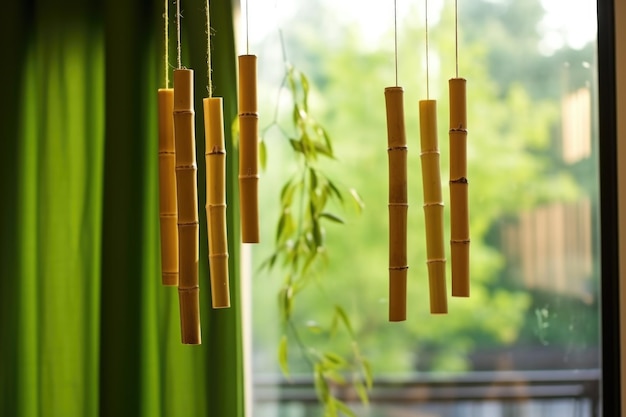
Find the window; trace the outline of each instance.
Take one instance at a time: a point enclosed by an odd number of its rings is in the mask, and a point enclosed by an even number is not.
[[[259,108],[268,164],[261,181],[262,236],[273,237],[278,219],[274,217],[281,187],[294,169],[288,129],[268,128],[274,122],[288,125],[291,116],[288,97],[282,85],[285,60],[307,75],[311,83],[310,112],[330,133],[338,161],[330,161],[322,167],[342,185],[358,190],[366,207],[362,213],[333,206],[345,219],[345,225],[327,224],[326,237],[329,262],[323,278],[308,287],[294,307],[294,321],[304,329],[305,343],[320,343],[342,354],[351,349],[349,341],[338,336],[327,343],[316,331],[330,323],[334,304],[341,304],[351,317],[360,348],[372,363],[376,383],[367,408],[362,408],[355,393],[340,386],[333,388],[360,415],[596,416],[601,408],[601,338],[600,169],[598,51],[596,43],[596,1],[584,0],[573,2],[508,0],[458,1],[458,75],[468,79],[468,147],[472,252],[472,293],[469,299],[448,299],[449,314],[437,317],[429,314],[419,150],[418,99],[437,98],[444,199],[447,208],[447,80],[455,76],[455,2],[445,0],[428,2],[428,68],[426,62],[424,2],[398,2],[398,81],[405,89],[405,111],[409,152],[409,294],[407,322],[387,323],[387,160],[383,89],[395,83],[393,2],[356,2],[255,0],[248,2],[250,51],[259,56]],[[277,298],[282,282],[281,269],[256,271],[252,283],[253,319],[254,416],[306,416],[319,414],[309,367],[298,352],[291,354],[292,382],[282,380],[277,357],[281,335]],[[255,272],[273,250],[271,237],[251,251]]]

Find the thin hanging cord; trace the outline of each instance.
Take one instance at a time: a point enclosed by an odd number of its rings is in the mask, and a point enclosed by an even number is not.
[[[249,55],[249,9],[248,0],[245,1],[246,27],[246,54]]]
[[[208,96],[212,97],[213,88],[212,83],[212,76],[211,53],[211,36],[210,13],[210,4],[209,0],[206,0],[206,13],[207,35],[207,76],[208,82],[207,86],[208,92]]]
[[[455,0],[455,70],[456,78],[458,78],[458,72],[459,74],[458,67],[459,69],[458,46],[458,0]]]
[[[164,16],[163,14],[164,20],[164,68],[165,88],[169,88],[169,20],[168,4],[169,0],[165,0],[164,3]]]
[[[180,1],[182,0],[176,0],[177,8],[176,20],[177,24],[177,61],[178,69],[182,69],[181,48],[181,22]]]
[[[429,99],[429,52],[428,29],[428,0],[425,0],[425,41],[426,63],[426,81],[427,99]]]
[[[394,46],[395,50],[394,54],[395,60],[395,81],[397,87],[398,85],[398,41],[397,18],[397,0],[394,0]]]

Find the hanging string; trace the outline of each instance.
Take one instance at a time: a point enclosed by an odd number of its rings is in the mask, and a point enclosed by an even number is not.
[[[208,82],[207,86],[208,92],[208,96],[212,97],[213,88],[212,83],[212,76],[211,53],[211,36],[210,13],[210,1],[208,0],[206,2],[206,13],[207,35],[207,74]]]
[[[163,14],[164,20],[164,68],[165,88],[169,88],[169,22],[168,15],[169,13],[168,8],[168,4],[169,0],[165,0],[164,3],[164,16]]]
[[[397,0],[394,0],[394,43],[395,71],[395,83],[397,87],[398,85],[398,40],[397,17]]]
[[[459,70],[459,66],[458,49],[459,51],[458,44],[458,0],[455,0],[455,73],[455,77],[458,78]]]
[[[245,3],[246,26],[246,54],[249,55],[249,13],[248,0],[246,0]]]
[[[427,99],[429,99],[429,51],[428,28],[428,0],[425,0],[425,41],[426,63],[426,81]]]
[[[178,69],[182,69],[181,48],[181,22],[180,1],[182,0],[176,0],[177,8],[176,20],[177,26],[177,63]]]

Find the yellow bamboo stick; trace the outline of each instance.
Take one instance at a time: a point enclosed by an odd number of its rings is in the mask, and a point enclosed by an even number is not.
[[[423,186],[427,252],[427,262],[429,279],[430,309],[433,314],[447,314],[446,280],[445,273],[445,263],[443,207],[439,161],[439,153],[437,131],[436,100],[420,100],[419,105],[422,178]]]
[[[451,260],[452,296],[463,297],[469,297],[470,293],[469,271],[470,255],[469,207],[467,171],[467,127],[466,104],[466,80],[462,78],[451,78],[449,82],[450,122],[449,138],[450,144],[450,201],[451,223]]]
[[[162,285],[178,286],[178,249],[177,214],[175,163],[175,151],[173,117],[173,110],[174,90],[170,88],[158,89],[158,103],[159,167],[159,197],[161,256]]]
[[[183,344],[201,344],[201,332],[199,308],[199,288],[198,273],[199,251],[198,247],[199,239],[197,185],[197,172],[195,142],[195,117],[193,99],[193,71],[188,69],[178,69],[174,72],[174,106],[173,115],[175,131],[177,196],[178,210],[179,254],[179,295],[181,322],[181,338]]]
[[[242,243],[259,243],[258,188],[258,121],[257,98],[257,57],[253,55],[240,55],[239,60],[239,117],[240,137],[239,160],[240,204]]]
[[[212,304],[213,308],[226,308],[230,306],[227,233],[226,220],[226,176],[225,172],[226,154],[224,137],[223,102],[221,97],[212,97],[203,99],[206,149],[206,214],[207,218]]]
[[[388,145],[389,175],[389,321],[406,321],[406,297],[408,264],[407,263],[407,213],[408,209],[407,188],[407,149],[404,116],[403,95],[403,87],[396,86],[385,88],[386,113]]]

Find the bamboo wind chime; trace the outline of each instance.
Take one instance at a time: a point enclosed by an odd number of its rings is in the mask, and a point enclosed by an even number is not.
[[[175,164],[175,149],[173,119],[174,90],[169,88],[168,29],[168,0],[165,0],[165,25],[164,29],[165,39],[165,51],[164,60],[165,86],[157,91],[158,107],[158,151],[159,173],[159,199],[162,284],[169,286],[178,286],[178,253],[177,210]]]
[[[174,89],[169,89],[168,34],[168,1],[165,1],[165,88],[158,89],[159,145],[159,164],[162,284],[167,285],[177,285],[179,294],[181,333],[182,344],[201,344],[201,332],[199,298],[199,230],[193,72],[181,65],[181,23],[180,0],[178,0],[176,13],[177,33],[177,68],[173,71]],[[212,303],[213,308],[230,307],[226,210],[226,157],[222,97],[212,97],[210,6],[207,0],[206,5],[207,31],[207,59],[208,97],[203,99],[206,147],[206,209]]]
[[[178,287],[180,308],[181,330],[182,344],[201,344],[201,336],[198,268],[199,258],[199,231],[195,129],[194,94],[193,69],[183,68],[181,61],[181,25],[180,0],[177,0],[177,39],[178,65],[174,72],[174,103],[173,114],[175,133],[176,173],[178,213],[179,259],[179,283]]]
[[[239,70],[238,109],[238,116],[240,136],[239,163],[240,208],[241,226],[242,243],[259,243],[258,183],[259,179],[258,168],[258,124],[259,118],[257,104],[257,56],[249,54],[249,32],[248,17],[249,13],[247,0],[246,3],[246,54],[238,57]]]
[[[428,28],[428,2],[425,0],[426,8],[426,34],[425,38],[426,54],[426,79],[427,99],[419,101],[419,113],[422,175],[427,252],[427,264],[429,281],[430,311],[434,314],[444,314],[448,312],[446,292],[446,262],[444,244],[444,207],[441,188],[440,165],[440,155],[438,143],[437,128],[436,101],[429,98]]]
[[[461,297],[469,297],[470,293],[469,275],[470,243],[469,220],[469,205],[467,171],[467,137],[466,92],[466,80],[458,76],[458,5],[455,0],[455,61],[456,67],[455,78],[449,79],[450,121],[449,139],[450,147],[450,177],[449,181],[450,189],[451,233],[451,258],[452,296]]]
[[[206,152],[206,208],[212,303],[213,308],[223,308],[230,307],[227,231],[226,222],[226,154],[224,136],[223,101],[221,97],[212,97],[211,38],[210,15],[210,6],[208,0],[206,5],[207,21],[207,58],[208,98],[203,98]]]
[[[396,4],[394,0],[395,69],[396,79],[395,86],[385,88],[384,92],[386,107],[387,135],[388,140],[387,145],[389,168],[389,321],[406,321],[406,297],[408,265],[407,260],[407,215],[408,209],[407,186],[407,149],[404,117],[403,88],[398,86],[397,67],[397,15]]]

